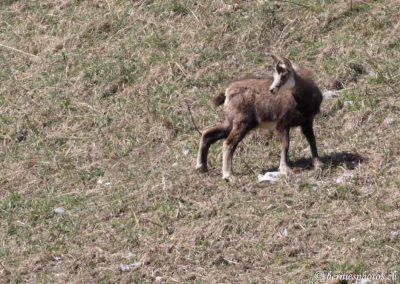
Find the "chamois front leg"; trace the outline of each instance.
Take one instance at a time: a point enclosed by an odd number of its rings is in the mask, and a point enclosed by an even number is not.
[[[311,120],[304,123],[301,127],[302,131],[308,142],[310,146],[312,157],[313,164],[316,169],[320,169],[323,165],[319,158],[316,143],[316,141],[313,129],[313,120]]]
[[[229,133],[229,124],[225,123],[218,126],[208,129],[204,131],[200,140],[199,147],[198,155],[197,159],[196,168],[197,169],[203,172],[207,172],[207,159],[208,153],[210,146],[218,140],[222,139],[227,137]]]
[[[227,138],[223,144],[223,160],[222,175],[223,179],[228,180],[232,178],[232,161],[233,155],[239,142],[244,138],[251,128],[249,124],[245,122],[241,122],[239,123],[235,123]]]
[[[281,174],[286,175],[290,173],[290,169],[288,165],[288,155],[290,140],[290,128],[286,127],[288,128],[278,129],[277,130],[278,138],[279,138],[281,145],[281,156],[279,170]]]

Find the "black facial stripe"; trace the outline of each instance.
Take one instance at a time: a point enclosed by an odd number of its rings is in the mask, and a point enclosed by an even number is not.
[[[284,72],[285,71],[284,68],[283,69],[279,63],[276,67],[276,70],[279,74]]]
[[[281,75],[280,81],[278,85],[275,87],[278,88],[278,89],[287,82],[288,77],[288,73],[284,74],[286,75]]]

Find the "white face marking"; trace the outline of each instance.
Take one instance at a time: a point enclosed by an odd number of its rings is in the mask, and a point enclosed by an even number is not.
[[[275,67],[273,74],[273,82],[271,85],[270,89],[271,91],[275,89],[278,89],[275,92],[288,90],[294,87],[295,85],[294,77],[292,72],[289,73],[289,78],[287,79],[283,85],[281,85],[282,83],[282,79],[287,73],[288,75],[288,71],[286,71],[282,73],[278,73],[278,72]],[[279,67],[285,70],[287,70],[285,64],[280,64],[279,62]]]
[[[272,84],[270,88],[271,90],[275,88],[280,84],[281,78],[281,74],[280,74],[275,70],[274,69],[273,75],[273,79],[274,79]]]

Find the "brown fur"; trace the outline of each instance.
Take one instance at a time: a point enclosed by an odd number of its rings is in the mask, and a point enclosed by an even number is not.
[[[197,167],[205,171],[207,170],[207,157],[209,146],[218,140],[226,138],[224,143],[223,164],[223,174],[224,178],[229,178],[231,170],[232,157],[237,145],[246,135],[249,131],[258,127],[266,127],[275,130],[282,146],[280,170],[284,173],[288,172],[287,161],[287,156],[289,145],[289,131],[291,127],[300,126],[310,145],[314,163],[319,163],[318,156],[313,129],[313,122],[315,115],[319,113],[322,96],[320,91],[312,79],[308,71],[299,69],[292,70],[295,81],[295,87],[288,91],[284,91],[274,95],[269,90],[274,78],[249,78],[236,81],[229,83],[225,91],[214,98],[215,105],[220,105],[225,101],[224,107],[226,116],[224,122],[218,126],[204,131],[201,139]]]
[[[218,106],[223,104],[225,100],[225,94],[222,92],[220,93],[216,96],[213,98],[213,102],[215,106]]]

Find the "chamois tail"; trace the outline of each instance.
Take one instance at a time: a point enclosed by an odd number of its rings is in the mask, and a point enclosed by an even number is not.
[[[219,106],[223,104],[225,100],[225,94],[224,92],[220,92],[218,95],[213,98],[213,102],[215,106]]]

